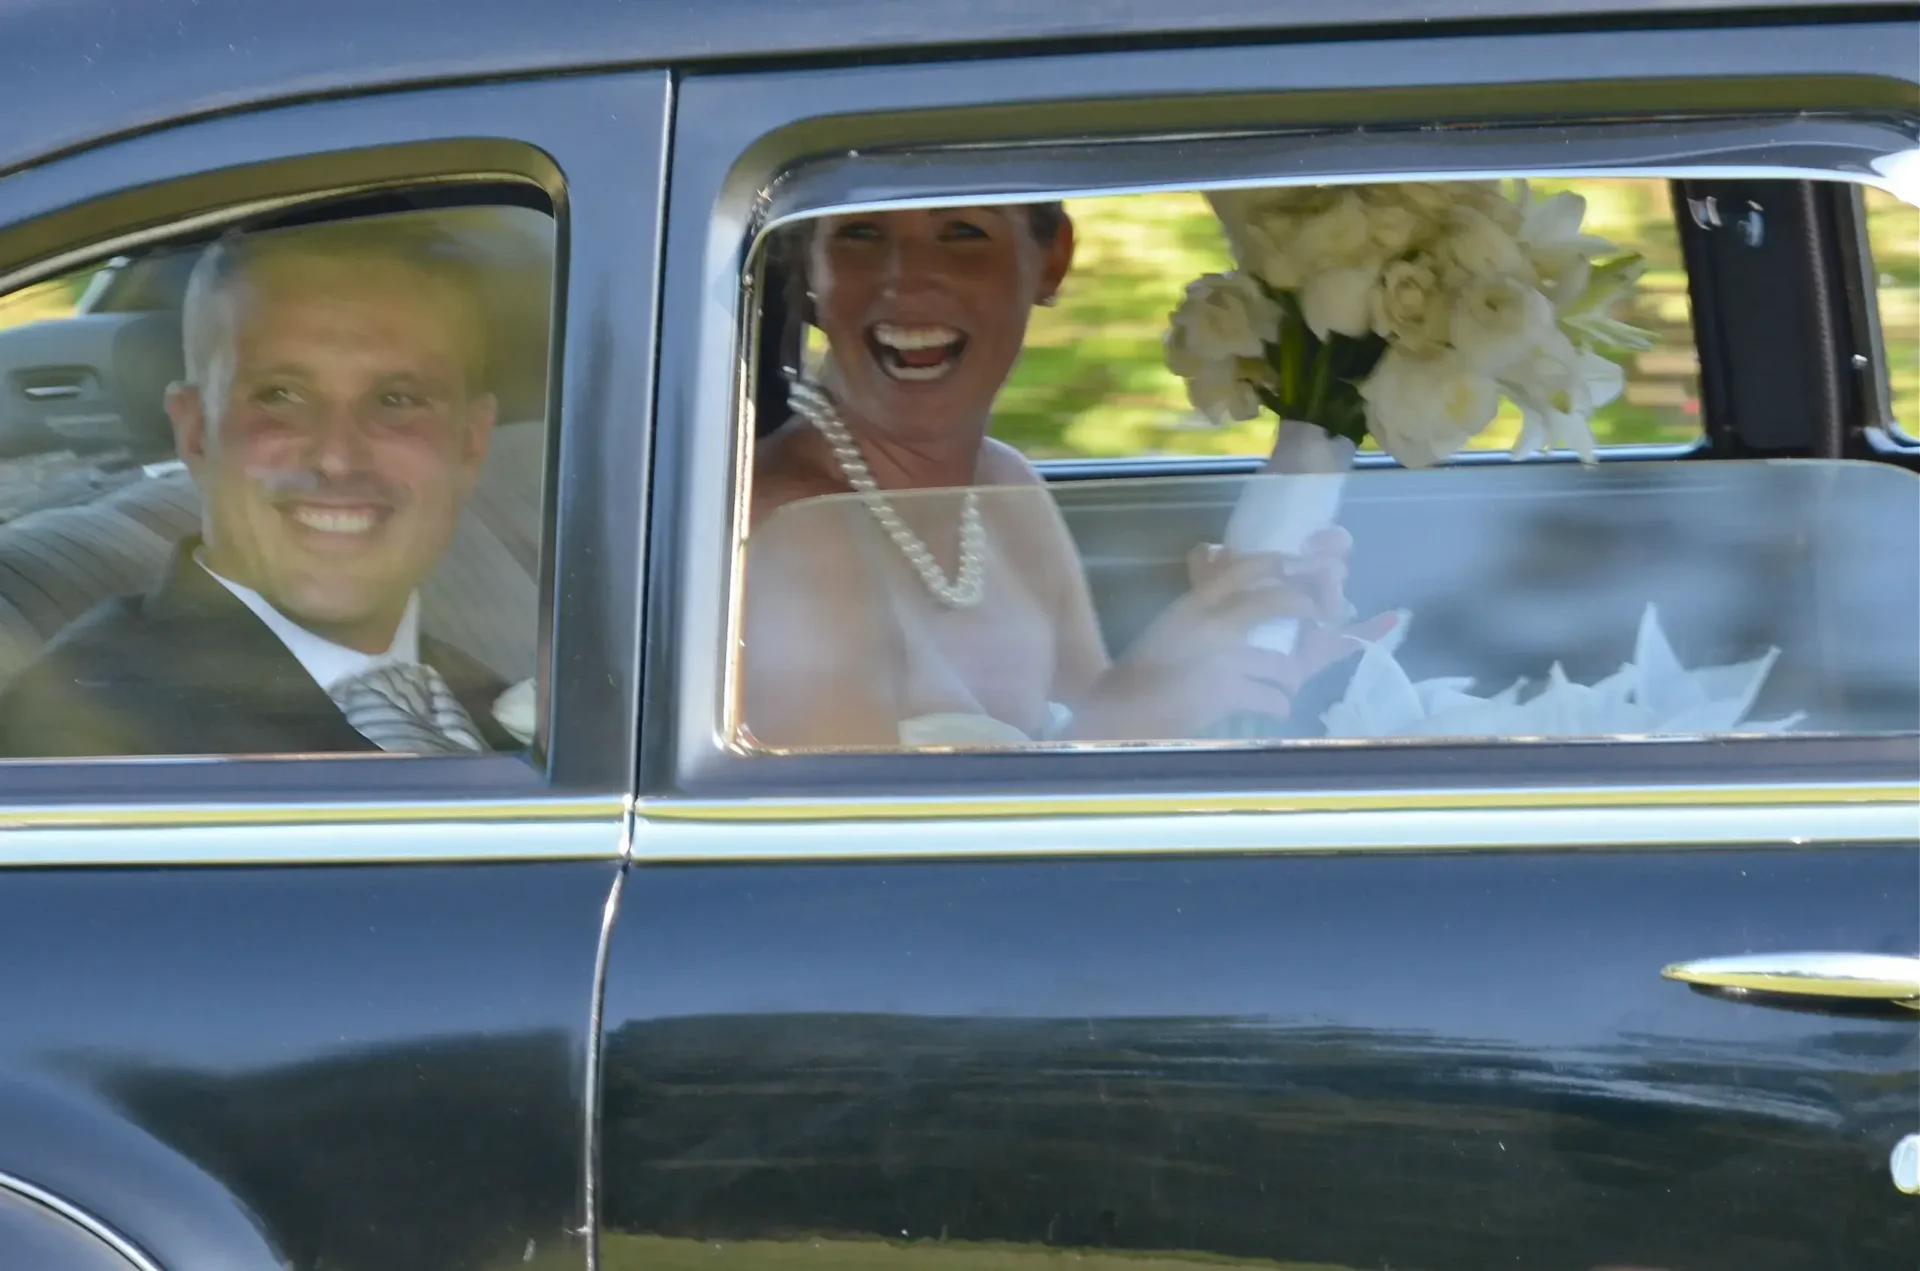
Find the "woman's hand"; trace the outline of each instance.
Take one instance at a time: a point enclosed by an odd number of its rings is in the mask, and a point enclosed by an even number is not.
[[[1161,614],[1093,687],[1076,709],[1071,735],[1088,739],[1167,740],[1196,737],[1230,714],[1253,713],[1286,719],[1298,688],[1314,675],[1389,633],[1401,620],[1392,612],[1349,626],[1350,608],[1343,594],[1350,537],[1337,528],[1317,535],[1300,558],[1231,554],[1206,544],[1188,558],[1192,589]],[[1247,638],[1256,627],[1283,618],[1297,619],[1302,626],[1293,652],[1284,654],[1252,646]]]

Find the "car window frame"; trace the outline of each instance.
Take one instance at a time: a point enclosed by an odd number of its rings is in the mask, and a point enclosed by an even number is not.
[[[653,339],[670,76],[652,70],[501,84],[430,88],[292,105],[175,124],[27,168],[0,184],[0,290],[9,290],[169,238],[202,235],[244,218],[372,193],[437,186],[523,184],[543,192],[555,219],[554,309],[550,340],[538,638],[545,709],[531,760],[503,753],[449,758],[351,755],[0,760],[0,806],[83,825],[122,819],[134,808],[244,807],[246,816],[325,821],[340,804],[389,805],[438,818],[460,803],[472,817],[504,804],[563,817],[622,807],[630,795],[638,698],[639,585]],[[646,356],[611,357],[612,347],[638,347]]]
[[[680,89],[669,213],[652,544],[673,563],[649,579],[647,681],[673,689],[644,703],[640,789],[643,809],[711,808],[749,797],[825,809],[944,799],[955,811],[1080,806],[1205,790],[1272,797],[1412,790],[1532,791],[1601,784],[1614,789],[1912,780],[1920,739],[1896,737],[1742,739],[1737,745],[1579,740],[1562,743],[1386,744],[1339,750],[1153,746],[1036,752],[744,754],[725,732],[731,606],[738,604],[740,419],[752,395],[753,241],[784,220],[833,208],[1004,201],[1128,192],[1136,185],[1014,176],[1020,154],[1040,168],[1050,143],[1124,145],[1142,138],[1186,145],[1260,130],[1270,137],[1415,119],[1533,130],[1536,145],[1557,128],[1612,119],[1772,125],[1792,115],[1817,116],[1879,138],[1840,157],[1816,145],[1771,157],[1764,174],[1848,175],[1899,137],[1910,147],[1916,68],[1891,53],[1910,24],[1866,23],[1667,32],[1651,44],[1623,30],[1279,43],[1251,47],[1142,50],[897,66],[851,66],[687,76]],[[1730,146],[1714,160],[1609,166],[1609,175],[1672,175],[1686,168],[1753,171],[1754,153]],[[1349,159],[1260,177],[1466,175],[1436,164],[1409,171],[1358,170]],[[1703,96],[1700,66],[1715,66],[1714,92]]]

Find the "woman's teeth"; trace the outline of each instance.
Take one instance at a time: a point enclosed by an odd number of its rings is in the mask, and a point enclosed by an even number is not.
[[[373,528],[378,517],[371,511],[326,509],[304,506],[293,508],[291,514],[296,523],[307,529],[333,534],[365,534]]]
[[[907,326],[880,322],[872,328],[872,337],[878,361],[889,376],[902,381],[925,382],[940,379],[952,371],[966,343],[966,336],[956,329],[942,325]]]

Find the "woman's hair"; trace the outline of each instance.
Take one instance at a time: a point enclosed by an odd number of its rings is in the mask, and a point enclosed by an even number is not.
[[[760,352],[756,399],[756,418],[761,434],[777,428],[787,417],[785,398],[788,383],[801,367],[806,329],[813,319],[805,278],[805,255],[817,220],[805,220],[775,229],[766,242],[763,292],[759,320]],[[1058,200],[1012,205],[1025,211],[1032,236],[1042,247],[1052,246],[1068,220],[1064,204]]]

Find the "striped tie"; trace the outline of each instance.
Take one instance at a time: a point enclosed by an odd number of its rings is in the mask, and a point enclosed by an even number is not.
[[[328,691],[351,725],[383,751],[424,754],[458,753],[485,750],[472,721],[439,674],[432,667],[410,663],[383,663],[361,674],[335,683]]]

